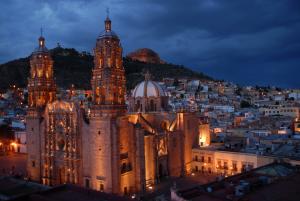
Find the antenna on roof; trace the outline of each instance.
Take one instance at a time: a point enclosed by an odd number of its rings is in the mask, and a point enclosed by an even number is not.
[[[40,29],[41,35],[42,37],[43,35],[43,30],[42,25]]]

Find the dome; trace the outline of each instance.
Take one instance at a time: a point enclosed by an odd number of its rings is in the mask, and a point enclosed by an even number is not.
[[[43,47],[40,46],[36,48],[35,49],[33,53],[33,54],[38,53],[48,53],[49,52],[47,48],[45,46]]]
[[[137,97],[158,97],[167,96],[165,92],[161,86],[156,82],[149,80],[145,80],[137,85],[134,90],[132,96],[136,98]]]
[[[105,31],[102,31],[98,37],[98,39],[105,38],[111,38],[109,37],[114,38],[118,38],[117,34],[113,31],[109,31],[103,30]]]
[[[155,63],[159,64],[164,62],[160,59],[160,57],[156,52],[151,49],[147,48],[142,48],[128,54],[127,57],[132,58],[130,59],[137,60],[142,62],[151,63]]]
[[[113,31],[112,32],[111,25],[111,21],[107,15],[107,17],[105,21],[105,30],[101,32],[99,36],[98,35],[98,40],[104,38],[114,38],[118,39],[118,38],[117,34]]]
[[[142,48],[137,50],[133,53],[140,55],[146,56],[157,57],[159,58],[159,56],[156,52],[151,49],[147,48]]]

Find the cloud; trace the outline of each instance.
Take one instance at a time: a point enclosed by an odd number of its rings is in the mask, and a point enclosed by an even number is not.
[[[125,54],[138,48],[145,47],[151,48],[158,52],[163,59],[172,63],[183,64],[196,70],[203,71],[220,79],[232,80],[241,84],[254,84],[276,85],[288,87],[296,87],[300,85],[300,81],[297,76],[300,72],[299,64],[300,42],[300,2],[296,0],[273,1],[269,0],[262,1],[258,0],[247,1],[233,0],[229,1],[215,0],[188,0],[184,1],[178,0],[147,0],[143,1],[135,0],[115,0],[111,1],[87,0],[59,0],[55,1],[47,0],[14,0],[10,1],[1,1],[0,26],[0,63],[29,55],[36,45],[40,27],[44,27],[47,47],[52,48],[59,42],[65,47],[73,47],[82,51],[91,51],[95,44],[96,38],[103,28],[103,21],[106,15],[106,7],[110,8],[113,29],[117,32],[121,39]]]

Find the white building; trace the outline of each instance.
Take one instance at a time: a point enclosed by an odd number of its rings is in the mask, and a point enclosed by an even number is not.
[[[299,116],[299,107],[284,106],[280,105],[269,105],[271,106],[264,107],[259,109],[261,113],[265,116],[273,116],[278,115],[283,116],[287,116],[291,117],[296,118]]]
[[[16,131],[15,134],[15,142],[11,144],[11,145],[14,151],[20,153],[27,153],[26,136],[26,131]]]

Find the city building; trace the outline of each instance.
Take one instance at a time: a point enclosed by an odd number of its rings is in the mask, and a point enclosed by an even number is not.
[[[238,200],[247,200],[251,201],[262,200],[284,200],[297,201],[298,199],[300,179],[299,168],[290,165],[285,163],[273,163],[271,164],[250,170],[243,173],[228,177],[218,181],[208,183],[203,185],[199,185],[191,188],[180,189],[175,186],[171,187],[171,200],[178,201],[186,201],[190,200],[205,201],[215,201]]]
[[[286,106],[278,105],[268,105],[268,106],[260,108],[260,112],[266,116],[273,116],[277,115],[293,117],[293,118],[297,118],[299,115],[299,107]]]

